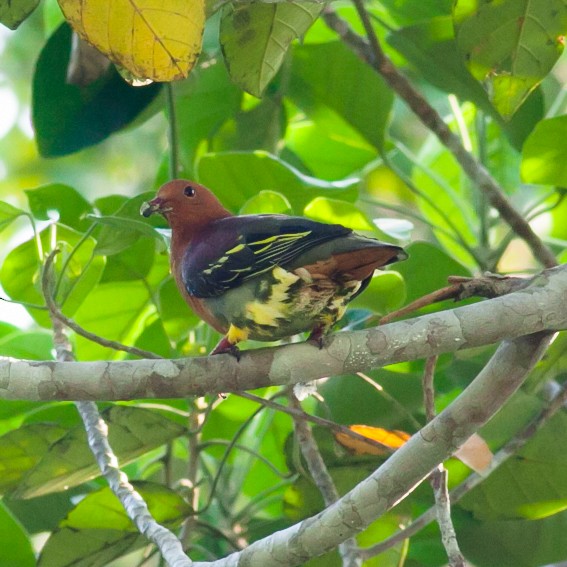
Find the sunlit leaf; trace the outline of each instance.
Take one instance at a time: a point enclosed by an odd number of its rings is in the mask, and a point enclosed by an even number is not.
[[[279,69],[289,46],[293,40],[303,35],[313,23],[323,8],[323,4],[295,0],[291,2],[228,4],[223,8],[220,31],[220,41],[232,80],[242,88],[259,98],[267,85]]]
[[[513,115],[529,93],[549,72],[563,51],[563,37],[567,32],[567,6],[563,0],[503,0],[498,2],[461,0],[455,4],[454,13],[458,45],[473,75],[481,81],[487,81],[491,100],[502,115],[507,118]]]
[[[72,316],[101,276],[105,263],[104,258],[93,254],[95,243],[94,239],[88,237],[83,240],[81,234],[67,227],[58,225],[55,232],[48,228],[40,234],[43,250],[48,251],[53,242],[62,250],[55,258],[54,266],[56,279],[61,278],[56,298],[66,315]],[[0,280],[2,286],[12,299],[35,304],[44,304],[43,296],[41,292],[41,266],[38,256],[36,240],[29,240],[12,250],[6,258],[0,270]],[[30,315],[41,325],[50,327],[51,323],[47,312],[29,308]],[[73,248],[82,240],[81,245],[73,252]],[[61,277],[61,271],[64,266],[65,270]]]
[[[382,271],[378,270],[374,274],[367,288],[350,303],[350,307],[367,309],[375,313],[385,314],[394,310],[402,306],[406,298],[406,285],[403,277],[396,271]]]
[[[96,477],[101,473],[87,443],[85,428],[81,425],[71,431],[54,444],[35,467],[29,472],[19,485],[17,492],[19,497],[28,498],[66,489]],[[109,441],[123,466],[147,451],[183,434],[184,428],[154,412],[134,407],[114,406],[103,412],[103,416],[109,427]]]
[[[264,190],[259,192],[256,196],[252,197],[244,204],[240,210],[239,214],[260,214],[264,213],[287,214],[291,214],[291,205],[286,197],[280,192],[268,190]]]
[[[30,210],[35,218],[44,220],[53,219],[52,210],[55,215],[55,219],[64,224],[78,230],[85,230],[90,223],[85,217],[88,213],[92,212],[92,206],[73,188],[66,185],[56,183],[25,191],[29,202]]]
[[[349,179],[337,182],[328,182],[305,175],[282,160],[265,152],[229,152],[203,155],[198,161],[197,170],[199,181],[213,190],[227,208],[238,211],[247,200],[263,190],[270,190],[280,192],[286,197],[292,206],[294,214],[300,214],[305,206],[315,197],[323,195],[353,202],[357,196],[356,179]]]
[[[481,474],[488,468],[492,461],[493,455],[485,440],[479,434],[473,434],[453,455],[476,472]]]
[[[340,41],[321,44],[296,46],[293,51],[293,61],[289,96],[309,115],[316,111],[318,105],[322,104],[331,108],[356,130],[371,144],[378,149],[382,149],[386,129],[388,125],[393,99],[393,92],[376,73]]]
[[[305,207],[304,212],[306,216],[322,222],[342,224],[354,230],[363,231],[376,231],[375,227],[372,222],[356,205],[336,200],[323,197],[318,197]]]
[[[116,64],[126,68],[136,77],[156,81],[171,81],[187,77],[201,51],[201,41],[205,20],[204,2],[200,0],[161,0],[131,1],[121,0],[111,4],[106,0],[58,0],[64,14],[74,29],[80,36],[106,55]]]
[[[564,115],[541,121],[526,140],[522,152],[522,158],[521,171],[523,180],[528,183],[555,185],[567,187],[567,149],[564,142],[567,137],[567,116]]]
[[[0,201],[0,232],[6,228],[13,221],[20,216],[26,214],[25,212],[3,201]]]
[[[51,445],[63,436],[68,430],[58,425],[49,423],[33,423],[35,424],[24,425],[0,437],[0,493],[4,493],[18,485],[24,475],[38,463],[48,451]]]
[[[14,30],[33,12],[39,3],[39,0],[10,0],[0,3],[0,23]]]
[[[60,524],[59,528],[50,537],[42,551],[38,565],[45,567],[59,567],[63,565],[107,565],[115,559],[144,545],[147,541],[138,531],[136,527],[127,515],[122,505],[109,488],[104,488],[85,496]],[[135,482],[134,487],[147,504],[150,512],[157,522],[170,527],[177,524],[191,512],[189,505],[175,492],[161,485],[147,482]]]

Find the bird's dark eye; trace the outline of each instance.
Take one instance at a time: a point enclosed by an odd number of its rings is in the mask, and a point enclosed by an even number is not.
[[[194,197],[196,193],[196,191],[194,187],[190,185],[189,185],[184,188],[184,195],[188,197]]]

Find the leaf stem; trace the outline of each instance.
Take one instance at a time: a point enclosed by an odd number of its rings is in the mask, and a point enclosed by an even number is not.
[[[166,93],[166,112],[168,120],[169,157],[169,178],[174,179],[178,177],[179,171],[179,158],[178,160],[179,150],[176,115],[175,100],[172,83],[166,83],[165,87]]]

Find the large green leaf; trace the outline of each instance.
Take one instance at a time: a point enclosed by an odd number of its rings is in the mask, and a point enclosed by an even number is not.
[[[86,87],[81,87],[69,84],[66,79],[71,47],[71,29],[65,22],[49,39],[39,56],[33,81],[32,114],[38,147],[41,155],[48,157],[66,155],[100,142],[116,131],[133,121],[148,104],[157,96],[161,87],[157,84],[136,88],[125,82],[112,66],[101,78]]]
[[[313,23],[323,8],[322,3],[293,0],[289,2],[269,3],[228,4],[223,9],[220,30],[220,41],[231,78],[235,83],[248,92],[259,97],[279,69],[291,42],[304,34]]]
[[[128,517],[120,502],[109,488],[103,488],[86,496],[60,523],[59,529],[54,532],[45,544],[38,563],[42,567],[59,567],[63,565],[84,566],[105,566],[117,558],[139,548],[147,542]],[[191,511],[189,505],[175,492],[161,485],[145,482],[138,482],[133,485],[147,504],[150,512],[158,523],[170,526],[179,524]]]
[[[567,136],[567,116],[564,115],[541,121],[525,142],[522,153],[521,175],[524,181],[530,183],[556,185],[567,187],[567,149],[565,143]]]
[[[6,228],[13,221],[20,216],[26,214],[25,212],[3,201],[0,201],[0,232]]]
[[[8,1],[0,3],[0,23],[14,30],[33,12],[39,3],[39,0],[8,0]]]
[[[316,113],[318,105],[322,104],[331,108],[364,137],[366,141],[379,150],[383,147],[385,133],[388,123],[393,101],[393,93],[377,73],[376,73],[341,42],[331,42],[321,44],[299,45],[294,48],[289,95],[308,115]]]
[[[567,4],[562,0],[502,0],[498,2],[460,0],[455,4],[454,13],[458,45],[472,73],[477,79],[488,83],[487,89],[495,106],[505,118],[511,117],[527,96],[547,75],[563,51],[564,36],[567,32]]]
[[[554,416],[530,441],[526,446],[519,451],[517,458],[509,459],[495,471],[481,484],[469,493],[460,501],[460,505],[473,512],[476,518],[482,520],[521,519],[539,519],[562,511],[567,508],[567,483],[565,483],[565,470],[567,466],[567,442],[563,433],[567,423],[567,415],[563,412]]]
[[[28,535],[18,521],[12,515],[2,502],[0,502],[0,533],[0,564],[5,566],[32,567],[36,564],[35,557],[30,539]]]
[[[18,497],[29,498],[67,489],[68,487],[75,486],[98,476],[100,471],[89,448],[84,427],[80,425],[72,430],[55,443],[39,462],[25,477],[20,483],[17,492]],[[184,428],[155,412],[133,407],[114,406],[103,412],[103,417],[108,425],[109,433],[109,441],[122,466],[146,452],[184,434]]]
[[[467,68],[459,52],[454,34],[453,20],[450,16],[436,18],[391,32],[387,39],[389,44],[402,54],[423,77],[432,84],[445,92],[457,95],[459,99],[471,101],[498,122],[516,148],[521,148],[522,142],[543,114],[543,104],[541,92],[536,89],[512,120],[504,121],[491,102],[486,92]]]
[[[8,490],[17,487],[23,476],[37,464],[49,450],[50,446],[66,433],[67,429],[58,425],[49,423],[34,423],[28,425],[24,425],[0,437],[0,493],[4,494]]]
[[[153,310],[150,303],[150,293],[145,283],[139,279],[132,281],[113,281],[97,285],[85,300],[76,314],[75,319],[84,328],[104,338],[132,345],[144,328],[145,319]],[[77,355],[80,360],[90,360],[105,359],[116,356],[116,352],[81,337],[76,338]]]
[[[95,241],[90,237],[83,239],[83,235],[69,228],[59,225],[52,225],[52,227],[41,232],[40,239],[44,251],[49,250],[54,240],[62,252],[56,256],[54,264],[56,277],[60,282],[56,299],[65,314],[71,317],[100,278],[104,267],[104,258],[94,255]],[[2,286],[12,299],[37,304],[44,304],[41,288],[41,265],[38,259],[37,245],[35,240],[30,240],[18,246],[8,254],[0,270],[0,281]],[[51,327],[51,322],[46,311],[28,308],[30,315],[41,325]],[[73,252],[74,248],[80,241],[81,245]],[[65,270],[61,277],[61,270],[65,265]]]
[[[211,188],[226,207],[237,212],[249,198],[264,190],[277,191],[283,194],[291,204],[294,214],[300,214],[309,201],[319,196],[326,196],[353,202],[357,195],[356,184],[358,180],[352,179],[336,182],[327,182],[304,175],[280,159],[264,152],[228,152],[215,154],[206,154],[198,161],[197,170],[199,181]]]
[[[28,198],[30,209],[34,217],[38,219],[47,220],[51,218],[50,211],[55,211],[58,215],[58,219],[60,223],[80,231],[86,230],[90,223],[84,216],[93,211],[92,206],[73,188],[66,185],[56,183],[25,191]]]
[[[5,337],[0,338],[0,356],[7,356],[19,359],[30,360],[49,360],[53,358],[53,338],[52,333],[39,331],[19,331]]]

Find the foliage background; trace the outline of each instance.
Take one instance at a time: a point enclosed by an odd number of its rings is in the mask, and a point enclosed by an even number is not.
[[[187,80],[174,84],[175,119],[167,105],[167,87],[154,85],[133,91],[114,73],[79,96],[64,83],[71,36],[55,1],[43,3],[15,33],[1,28],[0,91],[6,127],[0,142],[0,200],[27,213],[20,215],[4,204],[0,210],[0,280],[3,298],[43,305],[39,282],[43,255],[57,244],[62,250],[56,266],[56,298],[65,313],[91,332],[169,357],[203,355],[218,339],[180,300],[169,275],[162,220],[146,224],[138,217],[139,205],[169,177],[173,150],[180,175],[205,183],[234,213],[285,212],[343,224],[385,240],[407,244],[410,260],[378,276],[345,317],[343,327],[355,329],[376,324],[379,316],[444,285],[449,275],[473,275],[485,270],[526,273],[538,267],[525,244],[503,223],[449,153],[393,93],[383,80],[319,19],[291,49],[260,99],[242,91],[229,77],[218,41],[219,24],[232,78],[238,81],[239,55],[231,55],[230,34],[218,13],[209,18],[200,62]],[[216,558],[320,510],[323,504],[298,455],[289,417],[233,396],[225,400],[162,400],[103,405],[114,448],[158,520],[176,529],[190,516],[190,503],[200,506],[186,543],[193,559]],[[368,5],[385,51],[447,121],[465,145],[493,174],[510,200],[561,258],[565,243],[566,59],[539,71],[541,82],[518,108],[488,96],[478,79],[491,83],[482,54],[467,67],[462,43],[487,41],[478,31],[462,39],[451,2],[381,2]],[[22,401],[0,403],[1,534],[10,544],[0,546],[0,564],[33,565],[40,550],[40,565],[107,564],[117,558],[125,565],[159,562],[98,477],[75,407],[65,402],[35,403]],[[567,559],[564,413],[559,413],[516,455],[452,508],[458,537],[465,556],[476,565],[540,565]],[[310,398],[305,409],[343,424],[361,423],[414,432],[424,421],[421,387],[422,362],[410,362],[371,372],[387,395],[357,376],[336,377],[319,386],[323,402]],[[548,384],[564,380],[563,341],[561,335],[528,383],[480,433],[496,451],[545,406]],[[40,360],[53,359],[50,323],[44,311],[0,304],[0,352],[2,356]],[[436,370],[437,410],[447,406],[475,376],[495,349],[491,347],[441,357]],[[364,564],[371,565],[443,565],[446,559],[437,529],[431,526]],[[321,428],[316,439],[341,494],[376,468],[380,458],[349,455]],[[429,488],[424,485],[357,539],[362,547],[386,538],[433,504]],[[119,359],[130,356],[73,335],[78,360]],[[359,32],[363,32],[353,5],[335,2],[332,7]],[[452,487],[471,472],[457,460],[448,462]],[[200,409],[207,416],[196,447],[191,422]],[[339,565],[338,554],[310,561],[310,565]],[[513,32],[504,30],[494,42],[505,52]],[[193,473],[201,483],[196,497],[184,480]],[[118,119],[101,134],[101,115]],[[567,7],[560,1],[558,21],[563,25]],[[550,34],[556,20],[542,22]],[[172,123],[179,137],[171,144]],[[275,388],[261,395],[280,396]]]

